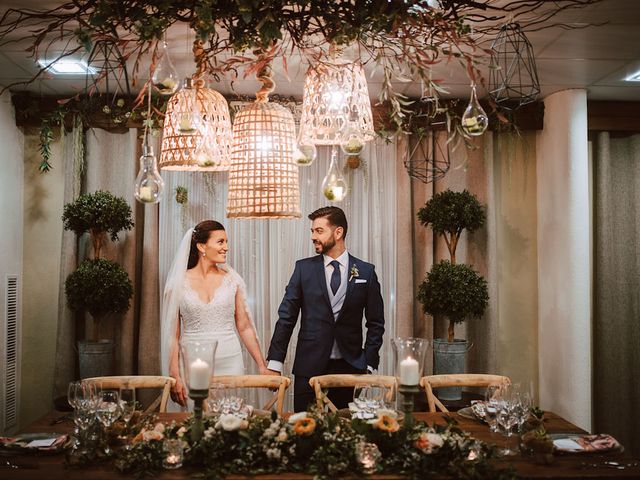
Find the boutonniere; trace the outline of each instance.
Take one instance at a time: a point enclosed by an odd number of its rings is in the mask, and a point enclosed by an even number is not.
[[[349,283],[352,279],[360,277],[359,276],[359,272],[357,267],[354,263],[354,265],[352,265],[350,272]]]

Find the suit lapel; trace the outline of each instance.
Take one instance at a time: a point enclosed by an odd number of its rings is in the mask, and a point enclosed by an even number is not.
[[[353,267],[355,263],[354,257],[349,254],[349,258],[347,274],[347,288],[343,305],[342,306],[339,317],[342,315],[353,291],[355,283],[351,277],[351,272]]]
[[[319,281],[319,286],[330,309],[331,309],[331,302],[328,293],[326,281],[325,267],[324,266],[323,255],[318,255],[316,265],[316,276],[318,283]]]

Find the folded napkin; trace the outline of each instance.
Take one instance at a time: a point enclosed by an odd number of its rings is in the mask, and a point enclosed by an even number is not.
[[[570,435],[560,438],[556,438],[553,442],[557,450],[569,452],[599,452],[620,449],[621,447],[620,443],[613,437],[607,434],[597,434],[595,435]]]

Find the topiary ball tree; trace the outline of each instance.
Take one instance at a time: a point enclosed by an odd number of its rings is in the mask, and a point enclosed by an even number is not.
[[[455,253],[460,236],[463,230],[474,231],[482,227],[486,219],[484,208],[475,195],[465,190],[461,192],[455,192],[448,189],[435,195],[418,211],[417,215],[422,225],[426,226],[430,225],[434,232],[443,236],[450,254],[452,264],[456,263]]]
[[[89,231],[94,250],[94,258],[99,258],[105,235],[108,232],[112,241],[117,241],[119,232],[123,230],[130,230],[133,226],[131,209],[127,202],[122,198],[105,191],[97,191],[90,194],[83,194],[74,201],[65,205],[62,218],[65,230],[73,230],[78,236]]]
[[[466,264],[453,264],[446,259],[434,265],[418,289],[417,299],[422,303],[424,312],[433,316],[443,315],[449,318],[448,335],[448,341],[453,342],[455,337],[454,332],[454,323],[460,323],[471,317],[477,318],[483,316],[488,304],[488,289],[486,280]]]
[[[104,259],[95,259],[93,260],[86,260],[81,263],[77,270],[70,274],[65,281],[65,291],[68,303],[71,309],[77,311],[87,311],[92,315],[94,322],[93,336],[92,341],[97,341],[101,320],[106,316],[113,313],[126,313],[129,309],[133,291],[133,286],[126,271],[117,263]]]

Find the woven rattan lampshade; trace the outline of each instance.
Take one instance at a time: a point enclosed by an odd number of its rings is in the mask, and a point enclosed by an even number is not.
[[[306,73],[303,97],[303,104],[300,125],[301,141],[321,145],[331,145],[340,144],[346,127],[359,130],[364,141],[372,140],[375,135],[371,107],[364,70],[361,64],[357,62],[348,63],[339,61],[331,64],[318,64],[310,67]]]
[[[257,101],[236,114],[233,127],[232,162],[229,170],[227,216],[231,218],[297,218],[301,217],[298,172],[298,167],[293,160],[293,150],[295,139],[295,125],[292,113],[285,107],[265,101]]]
[[[193,89],[187,88],[180,90],[170,98],[167,107],[164,125],[159,165],[161,169],[169,170],[198,171],[225,171],[229,169],[232,132],[227,101],[222,95],[214,90],[202,87]],[[192,132],[180,131],[180,121],[184,122],[184,118],[190,115],[194,110],[200,112],[201,126]],[[205,158],[197,158],[196,151],[203,140],[203,132],[206,132],[212,155]]]

